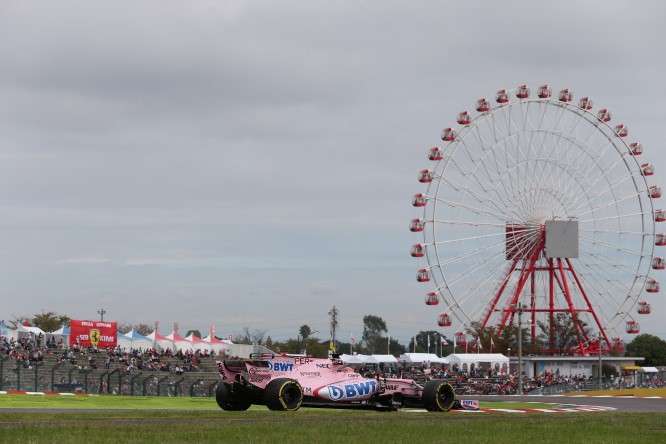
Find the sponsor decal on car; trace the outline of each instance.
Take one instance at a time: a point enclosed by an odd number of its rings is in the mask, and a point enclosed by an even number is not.
[[[348,384],[333,384],[320,387],[313,392],[315,396],[322,399],[327,399],[332,401],[351,400],[368,398],[377,391],[377,380],[367,380]]]

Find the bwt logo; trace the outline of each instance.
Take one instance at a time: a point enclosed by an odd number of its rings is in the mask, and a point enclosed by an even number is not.
[[[289,372],[293,371],[293,368],[294,364],[292,363],[274,362],[268,362],[268,367],[270,371],[281,372]]]
[[[376,389],[376,381],[368,381],[364,382],[345,385],[343,389],[337,386],[328,386],[330,399],[336,401],[344,398],[351,399],[368,395],[375,393]]]

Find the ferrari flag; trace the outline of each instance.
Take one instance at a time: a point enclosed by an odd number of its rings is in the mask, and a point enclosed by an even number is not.
[[[115,347],[117,344],[117,322],[111,322],[91,321],[83,320],[70,320],[70,334],[69,345],[72,346],[78,343],[82,347],[97,346],[100,350],[108,347]]]

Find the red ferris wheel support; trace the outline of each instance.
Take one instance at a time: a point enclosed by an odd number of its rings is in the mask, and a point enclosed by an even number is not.
[[[593,319],[606,345],[610,349],[612,344],[575,270],[569,257],[549,257],[546,251],[546,225],[542,224],[537,227],[513,226],[507,224],[507,240],[506,245],[507,259],[511,261],[506,273],[481,320],[481,328],[489,327],[493,313],[500,313],[500,321],[495,325],[500,335],[506,326],[513,324],[515,315],[520,308],[524,314],[529,314],[531,337],[537,338],[537,314],[546,314],[549,321],[548,349],[542,349],[542,353],[552,355],[556,354],[554,322],[557,313],[568,313],[571,317],[577,340],[577,353],[584,355],[590,354],[591,344],[599,346],[589,334],[580,318],[579,313],[588,313]],[[546,303],[538,306],[537,282],[547,280],[548,284]],[[581,296],[575,301],[571,291],[575,291]],[[499,308],[500,301],[505,301],[503,308]],[[516,285],[509,288],[509,283],[514,281]],[[532,235],[524,235],[530,231]]]

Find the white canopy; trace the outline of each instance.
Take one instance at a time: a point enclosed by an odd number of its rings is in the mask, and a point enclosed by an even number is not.
[[[448,358],[441,358],[434,354],[424,353],[406,353],[400,356],[399,361],[409,363],[421,363],[425,362],[436,363],[448,363]]]
[[[133,349],[149,349],[153,347],[153,339],[142,335],[132,329],[128,333],[124,334],[117,334],[118,344],[121,348]]]
[[[643,367],[642,366],[643,372],[650,373],[657,373],[660,371],[655,367]]]
[[[468,371],[471,366],[492,367],[504,368],[508,369],[509,363],[509,358],[499,353],[471,353],[469,354],[452,354],[447,356],[448,360],[451,365],[457,365],[458,369],[462,370],[465,365]]]
[[[366,355],[354,355],[343,354],[339,356],[341,357],[340,358],[344,363],[351,364],[360,364],[365,362],[363,358],[361,357],[365,358]]]
[[[378,363],[397,363],[398,361],[396,357],[392,355],[371,355],[372,358]]]
[[[341,354],[340,359],[344,362],[350,364],[367,364],[390,363],[394,363],[398,362],[394,356],[390,355],[375,355],[353,354],[355,355]]]
[[[27,326],[19,325],[17,329],[18,334],[19,332],[19,337],[22,336],[21,333],[26,334],[31,334],[35,336],[35,337],[40,335],[40,333],[43,337],[47,334],[46,333],[38,327]]]

